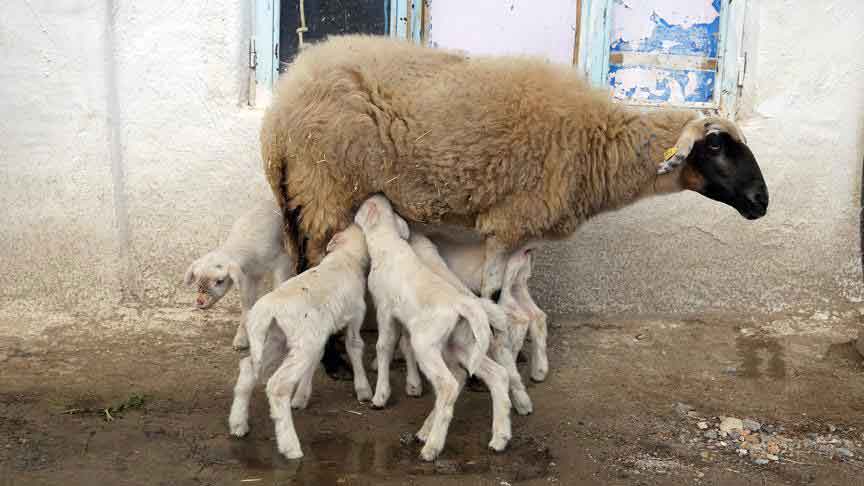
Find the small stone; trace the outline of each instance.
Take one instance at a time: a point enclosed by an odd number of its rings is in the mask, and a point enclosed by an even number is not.
[[[839,448],[835,450],[839,456],[849,458],[854,457],[854,455],[849,449],[845,448]]]
[[[736,451],[738,455],[742,457],[746,455],[748,455],[748,450],[741,448],[740,448]]]
[[[829,433],[833,433],[838,429],[832,424],[827,424],[826,427]]]
[[[442,460],[440,459],[435,461],[435,471],[440,474],[457,474],[461,472],[461,467],[458,461],[452,460]]]
[[[731,440],[736,441],[740,439],[741,435],[742,434],[737,431],[733,430],[734,431],[729,431],[728,435]]]
[[[757,458],[753,460],[753,463],[759,465],[765,465],[769,463],[769,460],[765,458]]]
[[[743,424],[742,420],[734,417],[724,417],[719,425],[719,429],[724,432],[731,433],[729,432],[735,431],[739,433],[743,430]]]
[[[767,453],[766,458],[772,461],[778,461],[779,459],[778,455],[768,454]]]
[[[708,427],[708,423],[704,421],[701,421],[697,423],[697,427],[701,430],[706,430]]]
[[[695,409],[694,408],[694,407],[688,404],[677,402],[674,407],[680,414],[685,415],[689,412]]]
[[[404,432],[400,434],[400,443],[403,445],[408,445],[412,444],[415,440],[415,438],[413,434],[409,432]]]
[[[777,454],[780,452],[780,448],[778,444],[774,442],[769,442],[766,447],[766,451],[770,454]]]
[[[706,439],[710,439],[713,440],[717,438],[717,432],[714,430],[710,430],[705,432],[704,431],[703,435]]]
[[[773,434],[776,432],[776,428],[772,425],[764,424],[766,425],[762,425],[761,430],[769,434]]]
[[[719,444],[719,445],[724,447],[728,444],[724,441],[720,441]]]
[[[760,423],[754,420],[748,419],[743,419],[742,424],[744,429],[755,432],[759,431],[763,427]]]
[[[726,367],[728,368],[724,368],[723,373],[727,374],[728,375],[736,375],[737,373],[737,368],[735,367]]]
[[[728,433],[724,431],[720,430],[722,431],[719,431],[719,436],[724,439],[728,437]]]

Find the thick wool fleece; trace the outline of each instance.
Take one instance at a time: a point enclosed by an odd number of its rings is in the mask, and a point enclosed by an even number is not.
[[[469,226],[511,248],[529,239],[565,238],[590,216],[626,205],[664,185],[664,192],[686,187],[687,169],[658,177],[655,169],[665,150],[674,145],[685,124],[698,115],[688,111],[639,112],[613,103],[605,92],[589,88],[574,69],[532,59],[508,57],[469,57],[455,52],[422,47],[390,38],[352,35],[332,38],[304,50],[279,81],[276,97],[264,120],[260,138],[267,178],[294,234],[293,244],[308,237],[307,258],[316,265],[331,234],[349,225],[354,209],[371,194],[382,192],[405,219],[434,224],[444,222]]]

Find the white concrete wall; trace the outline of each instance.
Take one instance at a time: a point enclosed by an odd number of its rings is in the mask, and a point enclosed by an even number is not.
[[[245,0],[154,2],[88,2],[77,0],[34,0],[0,3],[0,111],[0,264],[8,277],[0,290],[0,302],[36,302],[89,312],[111,308],[123,298],[155,305],[189,304],[190,295],[178,285],[188,261],[223,237],[235,214],[255,198],[268,194],[261,172],[257,138],[261,112],[244,107],[246,47],[251,13]],[[752,3],[747,42],[750,52],[741,123],[763,169],[772,199],[768,216],[756,222],[745,222],[735,211],[694,194],[678,195],[646,202],[587,224],[571,242],[553,245],[541,253],[533,281],[538,299],[550,312],[759,312],[819,309],[858,302],[862,297],[858,247],[859,190],[864,143],[864,58],[857,47],[864,44],[864,10],[853,0],[800,3],[763,0]],[[454,0],[434,0],[432,39],[459,47],[491,52],[528,52],[568,63],[572,56],[572,27],[576,14],[571,0],[556,0],[552,21],[536,23],[538,12],[527,0],[499,2],[500,10],[483,18],[488,30],[478,32],[464,16],[447,29],[443,9]],[[542,31],[523,37],[513,28],[543,25]]]

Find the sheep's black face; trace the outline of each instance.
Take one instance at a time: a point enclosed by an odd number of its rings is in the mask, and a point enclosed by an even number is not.
[[[696,142],[687,161],[687,166],[691,167],[696,174],[684,172],[685,186],[709,198],[722,202],[735,208],[744,217],[751,220],[760,218],[766,214],[769,201],[768,191],[760,169],[753,154],[745,144],[733,139],[727,132],[711,132],[703,139]]]

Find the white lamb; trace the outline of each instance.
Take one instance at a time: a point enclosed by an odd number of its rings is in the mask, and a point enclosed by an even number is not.
[[[289,280],[259,300],[249,312],[247,323],[251,355],[241,360],[229,421],[231,434],[240,437],[248,432],[249,401],[256,383],[268,376],[274,362],[281,363],[267,382],[266,390],[275,427],[278,450],[287,458],[299,458],[303,455],[293,422],[291,408],[305,408],[311,390],[311,382],[329,337],[347,327],[346,348],[353,368],[355,391],[359,400],[370,400],[372,392],[362,364],[363,342],[360,333],[366,307],[364,297],[369,258],[363,233],[355,224],[332,237],[326,248],[327,254],[319,265]]]
[[[520,415],[530,414],[534,409],[517,368],[512,347],[508,313],[500,306],[487,299],[480,299],[488,315],[493,328],[497,330],[490,345],[490,357],[505,368],[509,376],[511,397],[514,407]],[[415,231],[411,233],[409,241],[412,248],[423,263],[431,270],[451,284],[455,288],[465,295],[474,296],[472,292],[446,264],[434,243],[426,236]],[[412,378],[417,375],[416,362],[410,354],[411,350],[406,341],[406,337],[402,336],[400,344],[406,363],[406,393],[409,389],[407,385],[413,385]]]
[[[462,380],[453,375],[465,374],[460,365],[483,380],[489,389],[493,404],[492,438],[488,446],[497,451],[504,450],[511,436],[510,411],[511,403],[508,394],[508,375],[504,368],[487,357],[491,332],[486,312],[477,297],[464,295],[424,265],[406,241],[409,235],[407,224],[393,212],[389,201],[382,196],[373,196],[365,201],[355,215],[355,222],[364,230],[372,264],[368,279],[368,286],[377,310],[379,336],[377,345],[378,379],[373,405],[383,407],[390,395],[389,368],[398,335],[395,320],[399,321],[409,333],[414,357],[435,391],[435,407],[417,434],[419,440],[426,442],[420,454],[424,460],[433,461],[443,448]],[[462,343],[460,327],[474,334],[473,349],[467,349]]]
[[[548,374],[547,335],[547,316],[534,301],[530,293],[528,281],[532,273],[534,245],[526,245],[511,254],[506,262],[503,282],[498,303],[504,307],[510,320],[512,349],[515,357],[521,351],[527,333],[531,336],[530,376],[533,381],[543,382]],[[426,235],[435,245],[447,265],[466,286],[476,293],[480,293],[485,255],[485,247],[482,241],[463,241],[448,237],[438,232],[431,232]]]
[[[184,281],[187,286],[195,284],[198,290],[195,305],[200,309],[206,309],[214,305],[236,284],[241,298],[241,320],[233,340],[233,346],[239,350],[248,347],[245,322],[247,313],[257,299],[259,288],[265,275],[272,272],[274,288],[294,274],[294,261],[283,249],[283,220],[277,204],[270,198],[257,204],[235,221],[225,242],[218,248],[195,260],[186,271]]]

